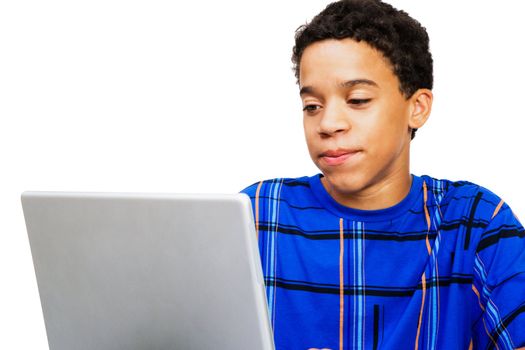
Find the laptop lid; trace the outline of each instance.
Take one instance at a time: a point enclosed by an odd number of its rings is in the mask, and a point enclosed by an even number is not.
[[[50,349],[255,349],[274,349],[250,200],[245,194],[219,195],[38,192],[24,192],[21,197]]]

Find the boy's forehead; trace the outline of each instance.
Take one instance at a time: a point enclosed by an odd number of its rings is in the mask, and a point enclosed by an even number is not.
[[[352,79],[343,81],[337,84],[336,83],[337,87],[344,89],[351,88],[355,86],[365,86],[373,88],[379,88],[379,84],[373,80],[362,78]],[[301,85],[300,90],[300,95],[311,94],[315,94],[316,90],[315,86],[309,85]]]
[[[379,88],[389,81],[397,79],[389,63],[380,52],[364,42],[358,42],[349,38],[343,39],[331,39],[319,41],[309,45],[304,51],[300,63],[299,82],[301,95],[315,90],[316,85],[329,84],[334,87],[341,88],[350,88],[358,85],[375,88]]]

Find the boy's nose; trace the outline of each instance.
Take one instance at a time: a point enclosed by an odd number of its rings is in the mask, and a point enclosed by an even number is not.
[[[351,128],[350,120],[347,115],[346,104],[344,107],[333,104],[335,105],[326,106],[319,125],[319,134],[331,135],[340,132],[346,131]]]

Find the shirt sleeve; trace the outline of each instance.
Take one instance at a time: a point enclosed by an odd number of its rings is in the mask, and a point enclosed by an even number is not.
[[[477,298],[477,305],[474,306],[481,315],[474,325],[473,345],[475,349],[515,349],[525,346],[525,231],[522,225],[507,204],[502,202],[500,209],[496,208],[490,222],[483,232],[476,249],[474,263],[474,282],[472,288]]]

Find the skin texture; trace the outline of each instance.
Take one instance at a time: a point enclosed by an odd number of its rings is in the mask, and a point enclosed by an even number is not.
[[[358,209],[369,210],[388,208],[398,203],[409,193],[412,179],[409,171],[411,128],[421,128],[430,115],[433,95],[429,89],[418,89],[408,100],[400,91],[398,78],[393,72],[390,64],[380,52],[365,43],[346,38],[341,40],[329,39],[313,43],[305,49],[300,62],[300,93],[304,109],[303,118],[305,137],[311,158],[323,174],[322,184],[334,199],[342,205]],[[342,161],[321,156],[326,150],[355,149],[360,151]],[[343,86],[345,81],[355,81]],[[365,79],[373,83],[359,82]]]

